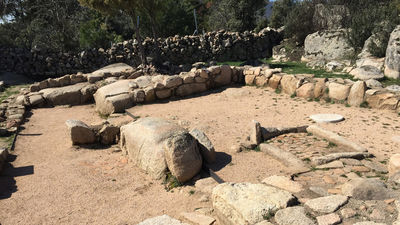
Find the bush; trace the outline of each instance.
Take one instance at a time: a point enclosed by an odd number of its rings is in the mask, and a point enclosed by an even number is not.
[[[308,1],[304,1],[298,3],[288,15],[286,19],[285,28],[285,36],[292,39],[300,45],[303,45],[306,37],[310,34],[316,31],[313,24],[314,4]]]

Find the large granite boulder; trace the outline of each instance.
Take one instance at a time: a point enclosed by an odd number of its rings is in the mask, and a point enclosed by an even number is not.
[[[124,73],[133,69],[134,68],[124,63],[116,63],[107,66],[95,71],[92,73],[87,75],[88,82],[90,83],[94,83],[100,80],[102,80],[108,77],[111,77],[123,75],[120,73]]]
[[[224,183],[217,186],[213,189],[212,198],[213,207],[221,224],[226,225],[249,224],[255,224],[261,222],[266,218],[272,216],[277,211],[292,205],[296,202],[296,198],[288,192],[277,188],[268,186],[264,184],[238,183]]]
[[[67,120],[66,122],[71,140],[74,145],[87,144],[91,144],[95,142],[96,140],[95,134],[91,128],[87,125],[81,121],[77,120]]]
[[[119,113],[124,112],[125,109],[132,107],[134,103],[132,97],[130,93],[130,84],[133,80],[121,80],[105,86],[98,89],[94,96],[95,101],[96,105],[96,111],[103,115],[109,115],[113,113]]]
[[[329,30],[321,31],[308,35],[305,40],[304,47],[304,57],[301,59],[304,61],[323,61],[342,60],[354,54],[354,50],[348,43],[346,37],[346,30],[342,29],[336,30]]]
[[[395,28],[391,34],[386,52],[385,65],[385,76],[392,78],[399,79],[400,77],[400,25]]]
[[[179,182],[186,182],[194,176],[200,171],[202,164],[202,158],[199,152],[199,148],[196,140],[184,129],[176,124],[166,120],[158,118],[143,118],[129,124],[121,127],[121,149],[127,153],[129,158],[139,167],[146,171],[155,179],[162,179],[168,170],[176,177]]]
[[[85,83],[78,83],[78,84],[66,86],[65,87],[49,88],[44,89],[39,92],[43,95],[41,96],[46,100],[47,104],[54,106],[59,105],[78,105],[84,103],[83,100],[84,99],[81,90],[85,88],[89,84]]]

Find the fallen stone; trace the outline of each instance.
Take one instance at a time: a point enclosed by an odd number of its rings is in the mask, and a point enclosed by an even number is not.
[[[230,66],[226,65],[223,65],[219,68],[221,68],[221,73],[217,75],[216,76],[214,80],[216,86],[218,87],[225,86],[230,84],[232,79],[232,71]]]
[[[211,194],[214,187],[218,185],[218,183],[211,177],[207,177],[209,178],[200,179],[195,182],[195,185],[196,189],[197,189],[204,193],[208,193]]]
[[[351,88],[350,91],[348,98],[348,104],[352,106],[360,106],[364,101],[365,92],[367,88],[366,83],[363,81],[358,81],[354,83]]]
[[[213,190],[212,200],[215,211],[221,224],[228,224],[232,225],[239,224],[255,224],[264,220],[264,218],[269,217],[274,214],[278,210],[292,205],[296,202],[296,198],[288,192],[262,184],[238,183],[225,183],[217,185]]]
[[[205,83],[194,83],[190,84],[184,84],[178,87],[176,91],[176,95],[182,97],[187,96],[198,93],[205,92],[207,89],[207,87]]]
[[[337,134],[330,131],[324,129],[315,125],[312,125],[307,128],[307,132],[311,133],[322,138],[324,138],[331,142],[335,143],[335,144],[343,146],[352,150],[354,150],[360,152],[368,152],[366,151],[368,150],[361,146],[342,137]]]
[[[320,196],[326,196],[330,195],[324,188],[315,186],[311,186],[310,188],[309,186],[309,190],[315,193]]]
[[[366,86],[369,88],[382,88],[383,86],[380,82],[374,79],[370,79],[366,81]]]
[[[183,223],[180,221],[170,217],[167,215],[164,215],[156,217],[147,219],[137,225],[188,225],[190,224]]]
[[[283,92],[289,95],[296,93],[296,89],[301,86],[302,82],[302,80],[297,78],[293,75],[284,75],[281,80],[280,82],[281,86]]]
[[[343,158],[339,160],[345,164],[345,165],[354,166],[360,166],[364,164],[359,160],[350,158]]]
[[[299,97],[303,98],[310,99],[314,98],[314,90],[315,84],[313,83],[307,83],[305,84],[304,84],[296,90],[296,96]]]
[[[357,178],[359,179],[354,179],[342,185],[342,193],[347,196],[350,196],[356,199],[361,200],[383,200],[391,198],[392,195],[383,182],[378,179],[366,178]]]
[[[340,153],[334,153],[327,155],[319,157],[315,157],[311,159],[312,163],[315,165],[320,165],[324,164],[340,159],[346,158],[361,159],[368,158],[372,156],[373,155],[369,153],[355,152],[344,152]]]
[[[279,225],[295,225],[293,224],[300,225],[313,225],[315,224],[311,219],[306,216],[306,213],[304,207],[298,206],[294,206],[296,207],[288,207],[288,208],[277,211],[274,218],[276,223]]]
[[[314,96],[315,98],[319,98],[323,96],[327,87],[326,86],[325,84],[327,80],[326,78],[316,78],[317,82],[315,83],[314,92]]]
[[[189,133],[198,141],[200,149],[200,152],[204,160],[205,158],[206,162],[211,164],[211,163],[215,162],[216,156],[215,150],[213,145],[209,139],[205,134],[205,133],[195,128]]]
[[[320,165],[315,168],[319,169],[328,169],[343,168],[344,166],[342,162],[340,161],[334,161],[326,164]]]
[[[93,72],[92,75],[96,75],[111,76],[117,76],[121,75],[122,72],[133,70],[133,67],[130,66],[124,63],[116,63],[104,67],[100,69]]]
[[[391,156],[388,163],[388,167],[389,175],[391,175],[397,173],[399,170],[400,172],[400,154],[395,154]]]
[[[96,140],[94,132],[90,129],[88,125],[87,125],[81,121],[77,120],[68,120],[67,119],[66,124],[68,128],[72,143],[75,145],[84,144],[91,144],[95,142]]]
[[[102,144],[107,145],[116,144],[119,139],[120,132],[120,128],[112,125],[104,125],[102,129],[99,131],[100,141]]]
[[[113,83],[102,87],[98,89],[94,96],[95,101],[96,105],[96,110],[103,115],[109,115],[113,113],[119,113],[124,112],[124,110],[133,106],[134,102],[130,93],[130,89],[129,85],[132,80],[120,80]]]
[[[255,145],[259,145],[263,140],[262,131],[261,132],[261,127],[260,123],[254,120],[249,124],[249,128],[250,136],[249,134],[250,139],[250,143]]]
[[[165,175],[167,168],[171,171],[172,175],[176,177],[179,182],[186,182],[194,176],[200,171],[202,164],[202,158],[199,152],[196,140],[184,129],[176,124],[169,121],[157,118],[151,118],[150,117],[140,119],[127,125],[121,127],[121,149],[126,152],[131,160],[138,166],[150,174],[155,179],[160,179]]]
[[[190,213],[186,212],[180,214],[183,219],[189,221],[191,224],[196,225],[211,225],[216,221],[214,218],[200,214],[201,213]]]
[[[383,72],[379,69],[373,66],[368,65],[364,65],[364,66],[359,67],[352,70],[350,73],[354,78],[365,81],[371,79],[380,80],[384,78],[384,76]]]
[[[291,153],[280,149],[272,145],[268,144],[260,144],[260,150],[276,159],[292,170],[293,173],[298,173],[308,171],[309,169],[305,163],[301,160]]]
[[[306,202],[305,205],[306,206],[316,212],[321,213],[333,213],[348,202],[348,198],[347,196],[339,195],[333,195],[329,196],[312,199]]]
[[[339,122],[344,120],[344,117],[338,114],[315,114],[310,116],[311,119],[318,123],[334,123]]]
[[[273,76],[269,79],[268,86],[273,89],[277,89],[279,86],[280,82],[282,78],[282,76],[281,75],[273,74],[275,75],[271,75]]]
[[[341,223],[342,220],[341,219],[336,213],[331,213],[331,214],[320,216],[319,216],[316,218],[318,223],[318,225],[335,225]]]
[[[304,190],[303,186],[301,184],[290,179],[289,177],[281,176],[273,175],[275,176],[271,176],[263,180],[262,183],[269,185],[288,191],[292,193],[296,193],[300,192]]]
[[[369,107],[373,108],[391,110],[396,110],[399,102],[399,99],[396,97],[394,93],[387,92],[375,90],[370,90],[366,91],[366,103],[367,101]]]
[[[365,160],[361,162],[363,163],[363,165],[368,168],[377,172],[382,173],[388,173],[387,167],[386,169],[382,164],[376,162]]]

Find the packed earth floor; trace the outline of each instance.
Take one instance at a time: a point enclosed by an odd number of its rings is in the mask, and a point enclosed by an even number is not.
[[[104,120],[95,111],[94,105],[34,109],[17,138],[15,149],[11,154],[14,161],[6,166],[0,179],[0,220],[2,224],[135,224],[148,218],[165,214],[178,219],[182,212],[200,211],[213,217],[210,194],[205,186],[189,184],[167,191],[162,181],[154,181],[141,170],[128,162],[128,158],[120,150],[118,145],[102,148],[92,149],[72,146],[65,125],[65,120],[74,119],[84,121],[88,124],[94,124]],[[133,107],[127,111],[138,117],[159,117],[174,121],[185,128],[198,128],[205,132],[212,142],[217,153],[216,163],[211,166],[224,181],[260,183],[265,178],[274,175],[288,175],[290,170],[278,161],[261,152],[255,151],[236,152],[232,146],[237,145],[247,134],[246,128],[250,121],[257,120],[264,127],[287,127],[311,125],[310,115],[320,113],[339,113],[345,117],[345,121],[339,123],[319,125],[363,146],[376,156],[375,162],[386,162],[398,149],[400,144],[392,140],[393,135],[399,135],[400,115],[391,111],[348,107],[344,105],[309,101],[276,93],[272,90],[246,86],[242,87],[223,89],[196,97]],[[304,160],[314,152],[323,155],[323,151],[341,151],[321,140],[314,139],[304,134],[293,134],[271,140],[269,143],[296,154]],[[331,171],[331,179],[325,178],[324,171],[318,171],[314,177],[298,179],[299,182],[315,179],[322,185],[331,185],[334,190],[335,183],[346,182],[346,176],[335,177],[335,171]],[[129,121],[134,120],[128,116],[124,115],[117,119]]]

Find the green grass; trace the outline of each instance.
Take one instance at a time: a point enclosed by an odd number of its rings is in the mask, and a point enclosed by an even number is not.
[[[28,85],[18,85],[16,86],[12,86],[8,87],[2,92],[0,92],[0,102],[2,102],[9,97],[13,95],[18,94],[20,89],[25,87]]]
[[[2,146],[2,147],[6,147],[8,150],[12,150],[11,149],[13,142],[14,139],[16,135],[15,133],[13,134],[12,134],[8,136],[4,137],[0,137],[0,142]]]
[[[179,182],[176,177],[171,174],[171,172],[168,172],[164,181],[166,191],[170,191],[175,188],[178,187],[182,186],[182,183]]]
[[[275,93],[278,94],[280,94],[282,92],[281,89],[277,88],[276,90],[275,88]]]
[[[326,147],[330,148],[337,147],[337,144],[333,143],[334,142],[329,142],[328,146]]]

